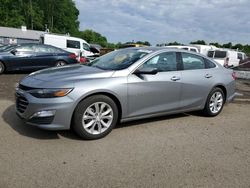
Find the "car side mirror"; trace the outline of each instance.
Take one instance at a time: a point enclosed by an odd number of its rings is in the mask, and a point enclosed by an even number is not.
[[[137,75],[143,74],[147,74],[154,75],[158,73],[158,69],[156,68],[147,67],[145,68],[138,69],[133,73]]]
[[[16,51],[15,49],[10,52],[14,55],[16,55],[17,51],[17,49]]]

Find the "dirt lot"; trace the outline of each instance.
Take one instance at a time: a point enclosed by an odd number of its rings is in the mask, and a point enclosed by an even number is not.
[[[26,75],[21,74],[1,75],[0,78],[0,187],[6,188],[23,187],[27,188],[42,187],[150,187],[250,187],[250,134],[249,103],[233,103],[226,105],[222,113],[214,118],[207,118],[195,113],[183,114],[121,124],[106,137],[96,141],[82,141],[73,133],[69,131],[44,131],[24,124],[15,116],[14,105],[14,86],[17,81]],[[241,80],[236,84],[239,91],[245,91],[248,95],[249,87],[248,82]]]

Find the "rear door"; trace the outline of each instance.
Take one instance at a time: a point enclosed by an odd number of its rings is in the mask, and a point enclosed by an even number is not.
[[[180,106],[180,98],[181,84],[180,80],[181,78],[181,74],[178,70],[176,54],[175,52],[164,52],[153,57],[147,61],[140,67],[137,69],[148,68],[158,68],[158,73],[154,75],[146,74],[139,74],[141,75],[132,74],[128,76],[128,107],[129,105],[128,113],[130,117],[162,112],[171,111],[177,110]]]
[[[58,48],[55,48],[49,45],[36,45],[34,48],[34,55],[32,59],[32,67],[35,69],[39,69],[48,67],[55,66],[57,58],[60,55],[59,50],[56,49]]]
[[[28,44],[26,45],[22,45],[12,50],[12,51],[8,59],[9,62],[12,68],[12,69],[17,70],[26,70],[30,69],[31,63],[32,63],[32,59],[34,55],[33,48],[33,44]]]
[[[206,99],[208,95],[208,94],[213,86],[215,76],[212,70],[215,66],[213,63],[202,57],[194,54],[181,52],[181,54],[183,66],[183,70],[181,72],[182,77],[181,82],[182,83],[181,106],[184,109],[189,109],[196,108],[202,105]],[[210,62],[211,64],[208,63]]]

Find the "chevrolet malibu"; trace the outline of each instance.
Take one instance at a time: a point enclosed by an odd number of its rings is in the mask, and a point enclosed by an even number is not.
[[[85,139],[97,139],[106,136],[114,127],[119,122],[129,121],[134,120],[177,113],[200,110],[207,116],[216,116],[221,112],[225,103],[231,101],[235,95],[235,77],[233,71],[225,68],[214,61],[202,55],[196,53],[175,49],[153,48],[150,47],[146,48],[129,48],[115,51],[98,58],[86,65],[77,65],[57,67],[35,72],[20,81],[16,89],[16,113],[27,123],[43,129],[54,130],[63,130],[73,128],[79,136]]]

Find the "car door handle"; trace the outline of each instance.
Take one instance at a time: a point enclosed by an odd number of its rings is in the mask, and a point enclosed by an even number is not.
[[[173,81],[177,81],[180,80],[180,77],[174,76],[170,79]]]
[[[205,78],[211,78],[213,76],[211,74],[207,74],[206,73]]]

